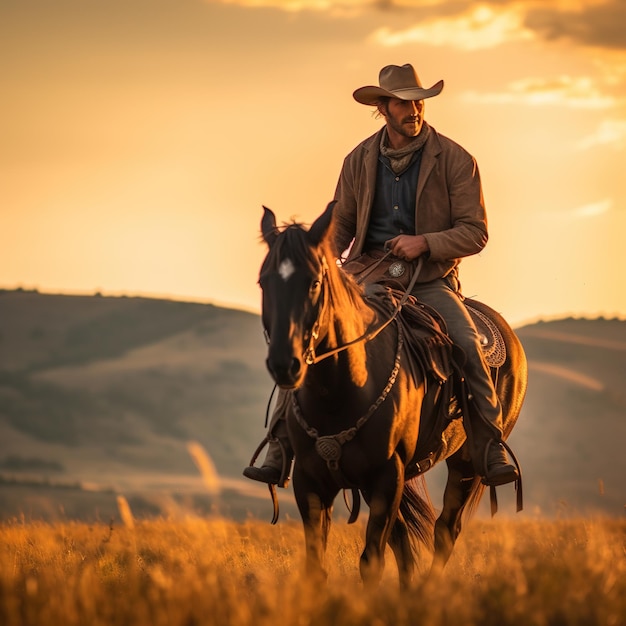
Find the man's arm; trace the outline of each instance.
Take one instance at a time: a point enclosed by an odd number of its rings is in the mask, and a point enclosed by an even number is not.
[[[346,158],[342,167],[336,189],[334,198],[337,202],[333,212],[335,243],[335,251],[338,257],[349,247],[356,233],[357,205],[357,200],[354,191],[354,180],[349,165],[348,158]]]
[[[429,258],[434,261],[443,261],[460,258],[476,254],[484,248],[488,239],[487,220],[479,171],[475,159],[465,152],[464,157],[460,162],[456,159],[452,160],[450,170],[447,174],[448,180],[449,207],[452,227],[438,232],[424,233],[429,250]]]
[[[423,255],[428,255],[430,250],[427,238],[423,235],[411,235],[401,234],[386,242],[386,247],[391,250],[393,255],[409,261],[413,260]]]

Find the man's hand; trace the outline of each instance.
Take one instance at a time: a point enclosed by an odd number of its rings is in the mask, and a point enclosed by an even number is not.
[[[396,236],[392,239],[388,240],[385,244],[386,249],[390,249],[393,255],[408,261],[411,261],[428,252],[429,248],[426,238],[422,235],[409,235],[404,234]]]

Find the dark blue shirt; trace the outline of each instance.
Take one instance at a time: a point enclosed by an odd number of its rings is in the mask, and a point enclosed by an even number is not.
[[[393,173],[389,159],[381,154],[378,161],[376,187],[370,220],[365,242],[365,249],[383,248],[386,241],[400,234],[415,234],[415,217],[417,184],[422,154],[422,150],[417,150],[408,167],[400,174]]]

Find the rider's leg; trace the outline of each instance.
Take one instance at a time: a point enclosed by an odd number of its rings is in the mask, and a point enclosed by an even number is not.
[[[427,283],[417,285],[413,292],[420,300],[436,309],[446,322],[449,334],[454,343],[464,351],[466,359],[464,366],[464,374],[472,397],[470,416],[464,416],[470,423],[470,428],[466,427],[474,464],[476,471],[485,477],[486,483],[496,485],[511,482],[518,478],[517,470],[508,460],[505,449],[501,444],[502,438],[502,409],[491,377],[489,368],[485,362],[476,328],[459,295],[453,291],[445,280],[440,279]]]
[[[270,484],[276,484],[280,487],[287,487],[293,452],[288,435],[285,417],[291,396],[287,391],[279,390],[276,405],[271,419],[267,437],[268,441],[268,449],[261,467],[249,466],[244,469],[243,475],[251,479]]]

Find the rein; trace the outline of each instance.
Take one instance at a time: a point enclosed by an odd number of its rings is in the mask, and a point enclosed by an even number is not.
[[[367,422],[387,397],[395,382],[400,369],[401,355],[404,338],[402,327],[398,325],[398,339],[394,364],[386,385],[378,397],[365,413],[356,421],[355,425],[336,434],[320,436],[318,431],[306,422],[299,405],[296,392],[292,393],[292,405],[296,421],[311,438],[315,439],[315,449],[324,461],[325,460],[329,469],[334,472],[338,472],[338,463],[341,457],[343,445],[353,439],[357,433]]]
[[[355,425],[336,434],[321,436],[318,431],[306,422],[299,405],[296,391],[292,395],[292,406],[297,423],[301,426],[308,436],[315,440],[315,448],[317,452],[324,461],[339,483],[341,482],[341,475],[339,469],[339,463],[342,453],[342,446],[353,439],[359,431],[367,422],[387,397],[396,381],[400,368],[401,354],[404,341],[402,326],[398,325],[398,332],[396,353],[393,367],[386,385],[378,397],[365,413],[356,421]],[[375,328],[370,328],[362,335],[338,347],[319,355],[315,354],[314,342],[319,335],[319,317],[311,333],[311,342],[305,353],[305,360],[308,365],[313,365],[350,347],[361,341],[369,341],[375,337],[394,321],[408,299],[420,273],[424,260],[420,257],[417,267],[407,288],[398,302],[389,318]],[[390,251],[380,259],[378,264],[389,256]]]
[[[362,335],[320,355],[316,355],[314,343],[319,335],[319,317],[312,329],[310,343],[304,354],[304,359],[307,365],[313,365],[329,357],[339,353],[362,341],[366,342],[372,340],[390,324],[393,322],[411,295],[412,290],[416,283],[423,266],[423,258],[419,257],[417,266],[410,282],[389,318],[377,327],[369,329]],[[378,260],[371,270],[372,271],[390,255],[392,251],[388,251],[385,255]]]
[[[297,399],[297,392],[292,393],[292,406],[295,418],[300,427],[315,441],[315,450],[326,463],[328,468],[338,485],[345,485],[346,481],[339,468],[339,461],[342,455],[342,446],[353,439],[359,431],[368,421],[387,397],[394,385],[400,369],[401,355],[404,339],[403,327],[398,324],[398,332],[396,353],[394,363],[386,385],[378,397],[369,408],[365,414],[360,417],[352,427],[332,435],[320,435],[318,431],[306,422]],[[359,342],[372,340],[396,319],[402,308],[409,298],[423,266],[423,258],[419,257],[417,266],[409,284],[388,319],[376,327],[368,329],[364,334],[342,345],[316,356],[314,343],[319,335],[321,312],[312,330],[309,345],[305,351],[304,356],[305,361],[308,365],[312,365],[345,350]],[[359,493],[353,488],[353,498],[355,503],[350,520],[354,521],[358,515],[357,499]],[[390,255],[392,251],[388,251],[374,266],[372,270]]]

